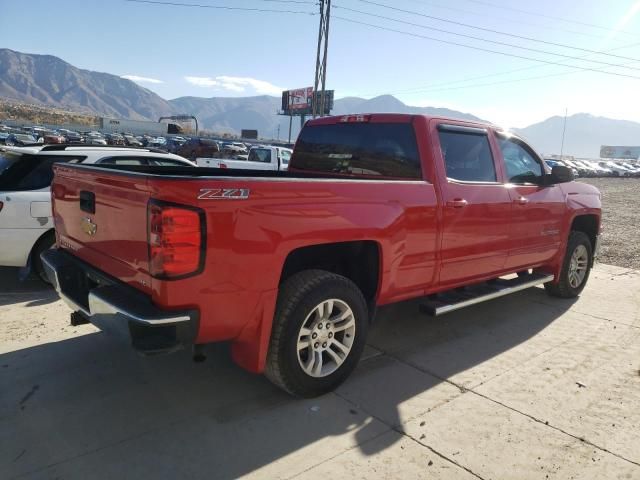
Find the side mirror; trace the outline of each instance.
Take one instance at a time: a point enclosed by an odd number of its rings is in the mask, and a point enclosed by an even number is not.
[[[574,175],[572,171],[569,167],[557,165],[552,168],[551,174],[547,175],[547,181],[544,183],[551,184],[566,183],[574,180]]]

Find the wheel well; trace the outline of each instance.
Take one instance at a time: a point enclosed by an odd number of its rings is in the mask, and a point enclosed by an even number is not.
[[[50,229],[46,231],[37,239],[37,240],[34,244],[31,251],[31,256],[35,252],[36,252],[38,248],[41,244],[45,240],[52,235],[55,235],[55,231],[54,229]]]
[[[585,233],[589,237],[593,250],[596,246],[596,238],[598,233],[599,227],[599,221],[597,215],[582,215],[574,218],[571,228],[572,231],[580,231]]]
[[[362,292],[370,306],[374,306],[378,286],[380,267],[380,256],[378,244],[373,241],[355,241],[309,246],[300,248],[290,252],[285,261],[280,280],[280,285],[294,274],[307,269],[320,269],[332,272],[346,277],[353,281]]]

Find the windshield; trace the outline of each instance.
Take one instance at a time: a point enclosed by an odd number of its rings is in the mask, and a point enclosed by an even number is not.
[[[36,141],[34,137],[32,135],[20,134],[15,134],[14,136],[18,141],[28,143],[32,143]]]
[[[305,127],[301,133],[291,158],[291,166],[296,170],[339,173],[358,176],[380,176],[409,179],[420,179],[422,175],[413,126],[408,123],[346,123],[344,124],[316,125]]]

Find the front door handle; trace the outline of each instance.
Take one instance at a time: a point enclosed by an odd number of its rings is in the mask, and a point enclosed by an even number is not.
[[[457,198],[446,202],[447,206],[455,208],[462,208],[468,205],[468,204],[467,200],[459,198]]]
[[[520,196],[514,200],[514,202],[520,205],[526,205],[529,201],[526,197]]]

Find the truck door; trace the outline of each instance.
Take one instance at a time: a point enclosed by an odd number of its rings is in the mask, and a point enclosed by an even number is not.
[[[434,121],[431,137],[437,140],[435,147],[436,168],[440,184],[443,214],[441,244],[440,286],[453,286],[460,283],[468,283],[470,279],[486,277],[501,272],[504,268],[509,248],[509,223],[511,215],[511,198],[508,190],[502,180],[498,162],[493,153],[488,129]]]
[[[511,221],[511,245],[506,265],[508,269],[514,270],[538,265],[551,260],[561,247],[561,240],[562,223],[565,211],[565,199],[560,187],[553,185],[542,185],[542,179],[545,172],[542,161],[529,146],[516,137],[497,133],[496,138],[504,166],[505,178],[513,205]]]

